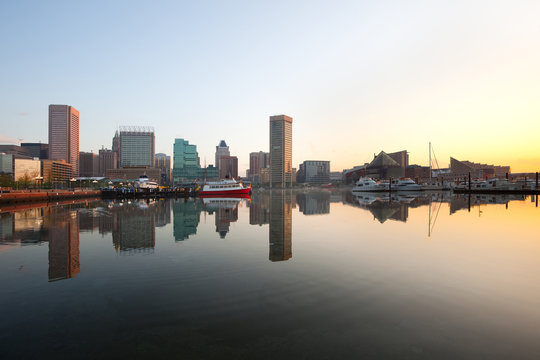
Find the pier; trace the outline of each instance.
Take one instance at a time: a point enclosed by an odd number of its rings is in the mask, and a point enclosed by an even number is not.
[[[510,190],[510,189],[506,190],[500,189],[454,189],[453,192],[457,194],[487,194],[500,195],[504,194],[527,195],[536,195],[540,194],[540,189],[536,188],[537,189],[514,189]]]

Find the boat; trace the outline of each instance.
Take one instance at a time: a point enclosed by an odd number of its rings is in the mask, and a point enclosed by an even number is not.
[[[519,185],[513,182],[511,182],[507,179],[492,178],[488,180],[487,181],[487,188],[493,190],[517,190],[519,189]]]
[[[352,190],[353,194],[355,192],[382,192],[386,190],[387,190],[383,184],[380,184],[376,182],[372,179],[371,178],[363,177],[364,178],[361,178],[356,182],[355,186]]]
[[[150,180],[146,175],[141,175],[139,178],[139,180],[135,182],[135,188],[144,189],[157,189],[158,187],[158,183]]]
[[[251,186],[246,187],[241,183],[237,182],[233,179],[226,179],[222,180],[213,182],[206,182],[202,187],[199,194],[202,196],[219,196],[242,195],[246,195],[251,194]]]
[[[403,178],[398,180],[396,184],[392,184],[392,190],[399,191],[424,191],[425,189],[423,185],[420,185],[413,181],[412,179],[408,178]]]

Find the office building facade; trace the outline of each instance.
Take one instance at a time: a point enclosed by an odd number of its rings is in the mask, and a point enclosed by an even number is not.
[[[42,172],[43,182],[52,184],[66,182],[73,178],[73,168],[71,164],[67,163],[63,160],[52,160],[49,159],[41,161],[42,165]]]
[[[41,161],[38,159],[26,159],[14,158],[14,181],[24,181],[26,182],[31,181],[35,181],[37,177],[41,177]]]
[[[300,164],[300,168],[298,182],[301,182],[315,185],[326,184],[330,182],[330,161],[319,161],[309,160],[302,163],[304,164]]]
[[[269,167],[270,162],[269,160],[270,156],[268,152],[258,151],[260,152],[254,152],[250,153],[249,179],[253,182],[260,182],[260,173],[261,169],[265,169],[265,168]]]
[[[11,154],[0,153],[0,174],[14,175],[13,174],[13,155]]]
[[[171,157],[163,153],[159,153],[155,155],[155,160],[154,167],[160,169],[161,173],[161,184],[165,185],[169,185],[170,184],[171,174]]]
[[[181,139],[176,139],[173,148],[173,184],[178,185],[186,182],[190,182],[198,180],[213,180],[218,179],[218,168],[211,165],[206,168],[201,168],[197,151],[196,145],[190,144],[188,140]]]
[[[155,145],[155,137],[153,128],[140,126],[124,126],[119,128],[119,145],[120,167],[138,167],[143,166],[150,167],[154,167]]]
[[[49,151],[48,158],[52,160],[63,160],[72,165],[73,169],[74,175],[78,177],[79,171],[79,111],[72,106],[64,105],[49,105]]]
[[[221,156],[220,159],[220,166],[218,169],[220,179],[234,179],[238,178],[238,158],[235,156]]]
[[[292,187],[292,118],[285,115],[277,115],[275,116],[270,116],[270,187]]]
[[[99,158],[98,163],[99,161],[98,170],[98,176],[105,176],[106,171],[109,169],[113,169],[117,168],[117,154],[113,150],[107,149],[100,149],[98,157]]]
[[[99,158],[97,154],[90,152],[79,152],[79,176],[84,177],[94,177],[98,176],[99,170]]]
[[[48,148],[49,148],[48,144],[40,143],[21,143],[21,147],[28,150],[29,155],[33,158],[38,158],[42,160],[48,158]]]

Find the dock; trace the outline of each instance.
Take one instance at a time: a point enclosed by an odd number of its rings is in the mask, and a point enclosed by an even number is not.
[[[486,194],[501,195],[505,194],[524,195],[540,195],[540,189],[538,188],[536,189],[514,189],[510,190],[494,189],[454,189],[453,192],[457,194]]]

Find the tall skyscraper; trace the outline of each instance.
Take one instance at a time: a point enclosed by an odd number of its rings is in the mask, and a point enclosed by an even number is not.
[[[285,115],[278,115],[274,116],[270,116],[270,187],[288,187],[292,186],[292,118]]]
[[[72,106],[64,105],[49,105],[49,154],[48,158],[54,160],[63,160],[72,165],[74,175],[78,177],[79,171],[79,111]]]
[[[219,172],[220,170],[220,178],[221,176],[221,170],[220,161],[221,157],[226,157],[230,156],[229,146],[227,146],[226,142],[222,139],[217,147],[216,145],[215,161],[215,165],[218,169]]]
[[[136,126],[120,126],[119,143],[120,167],[154,167],[155,143],[154,129],[150,127]]]

